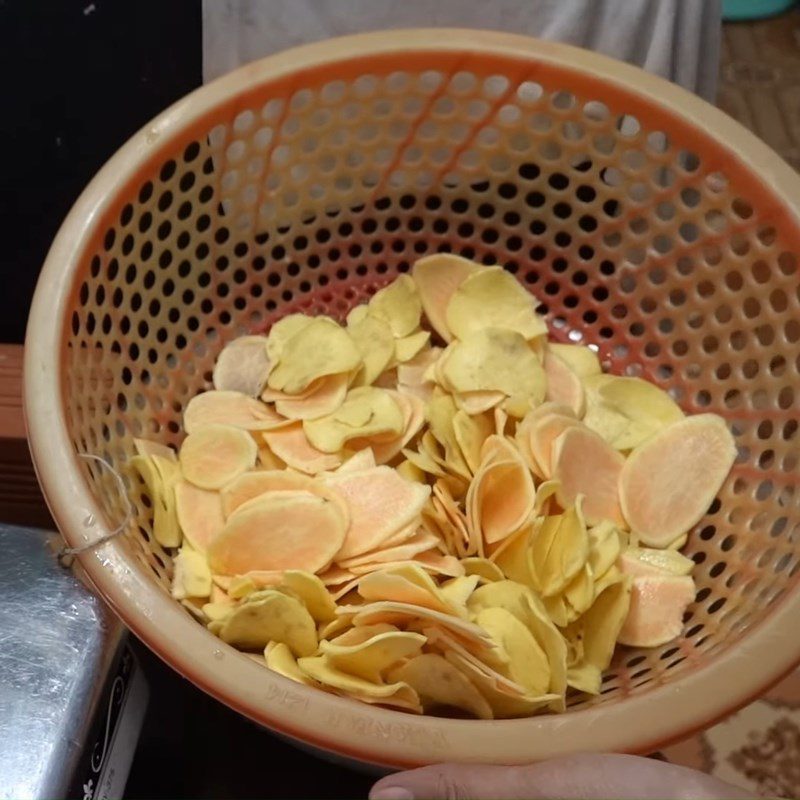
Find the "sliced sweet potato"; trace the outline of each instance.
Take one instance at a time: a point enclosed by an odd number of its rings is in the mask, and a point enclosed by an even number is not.
[[[226,518],[249,502],[267,492],[282,491],[303,491],[312,493],[332,502],[340,512],[345,526],[349,526],[349,507],[340,493],[320,480],[310,476],[289,470],[265,470],[244,474],[226,486],[220,494],[224,513]]]
[[[326,482],[344,496],[350,509],[350,524],[346,538],[336,557],[340,560],[350,558],[378,549],[387,538],[408,525],[417,518],[430,493],[430,487],[407,481],[387,466],[379,466],[372,469],[359,472],[330,475],[325,478]]]
[[[324,453],[318,450],[309,443],[301,422],[296,422],[281,428],[266,432],[262,435],[270,450],[289,466],[302,472],[313,475],[339,467],[343,461],[341,454],[335,453]]]
[[[480,536],[486,545],[493,545],[501,541],[523,526],[529,518],[534,506],[535,491],[530,474],[520,458],[513,460],[492,462],[482,468],[473,480],[468,491],[466,503],[468,529],[476,536]]]
[[[556,354],[548,350],[545,355],[543,365],[547,381],[546,400],[565,405],[579,418],[583,415],[585,408],[585,395],[583,385],[577,374]]]
[[[223,505],[219,492],[201,489],[185,480],[179,480],[174,488],[177,519],[184,536],[195,550],[205,554],[209,542],[224,528],[225,520],[223,512]]]
[[[255,441],[246,431],[232,426],[215,424],[203,426],[187,436],[180,449],[179,460],[182,472],[185,479],[199,488],[212,490],[220,488],[254,466],[257,454],[257,447]]]
[[[287,421],[268,406],[259,400],[239,392],[211,390],[193,397],[186,406],[183,417],[183,426],[186,433],[190,434],[207,425],[214,424],[222,424],[249,430],[268,430],[286,425]]]
[[[535,418],[528,428],[528,447],[534,463],[536,474],[546,479],[551,477],[553,473],[552,453],[554,443],[562,433],[571,427],[576,427],[581,423],[571,415],[552,413]]]
[[[618,641],[623,644],[640,647],[656,647],[671,641],[681,634],[683,626],[683,616],[686,609],[695,597],[695,584],[690,576],[661,576],[653,575],[634,577],[631,591],[629,611],[618,637]]]
[[[297,569],[315,573],[322,570],[330,564],[344,541],[346,530],[340,511],[333,503],[309,492],[270,492],[253,501],[248,509],[240,508],[228,521],[222,532],[210,542],[207,553],[212,572],[222,575],[238,575],[253,570],[276,570]]]
[[[588,525],[595,525],[607,518],[622,528],[628,528],[620,507],[619,488],[619,477],[626,460],[597,434],[585,427],[568,427],[554,442],[552,457],[552,476],[559,484],[557,497],[562,507],[567,508],[574,504],[578,495],[584,495],[583,512]]]
[[[300,399],[284,399],[275,401],[275,409],[280,415],[290,420],[312,420],[334,412],[343,403],[347,393],[350,377],[350,373],[340,373],[321,378],[314,382],[312,390]]]
[[[620,477],[620,497],[624,514],[631,528],[646,546],[664,547],[689,530],[700,521],[724,482],[735,460],[737,451],[734,439],[723,420],[714,414],[702,414],[677,421],[653,436],[633,451],[622,469]]]

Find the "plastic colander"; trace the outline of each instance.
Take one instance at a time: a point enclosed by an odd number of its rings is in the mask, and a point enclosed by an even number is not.
[[[577,750],[646,752],[708,724],[745,703],[794,666],[799,657],[800,506],[797,396],[800,391],[800,180],[776,155],[727,116],[672,84],[601,56],[566,46],[498,33],[441,29],[374,33],[302,47],[246,66],[180,100],[130,140],[106,165],[79,198],[52,246],[35,295],[26,344],[25,399],[34,461],[52,512],[68,544],[81,546],[118,525],[126,506],[112,473],[78,453],[99,455],[124,476],[135,516],[123,534],[79,557],[99,593],[158,655],[203,689],[264,726],[318,749],[357,761],[392,767],[447,760],[519,763]],[[723,490],[687,540],[698,589],[681,638],[653,650],[620,648],[596,698],[575,695],[564,715],[494,722],[420,717],[368,706],[292,683],[218,641],[169,596],[171,558],[152,537],[150,502],[127,467],[136,436],[179,445],[182,409],[191,397],[209,387],[214,356],[235,336],[264,329],[289,311],[343,315],[423,254],[449,250],[488,264],[501,263],[537,295],[555,339],[596,344],[611,372],[642,376],[669,391],[688,413],[712,411],[725,417],[738,442],[739,458]]]

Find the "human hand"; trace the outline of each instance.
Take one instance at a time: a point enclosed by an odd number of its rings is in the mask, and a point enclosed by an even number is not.
[[[534,765],[513,767],[461,764],[441,764],[393,774],[382,779],[373,786],[369,796],[370,800],[608,800],[663,800],[670,797],[679,800],[741,800],[754,797],[742,789],[700,772],[654,759],[626,755],[581,754],[545,761]]]

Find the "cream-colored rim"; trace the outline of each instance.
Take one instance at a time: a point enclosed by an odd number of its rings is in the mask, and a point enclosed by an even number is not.
[[[796,588],[777,603],[767,620],[742,636],[736,647],[722,651],[710,664],[665,686],[608,706],[600,705],[558,717],[489,722],[410,717],[397,712],[371,708],[299,686],[267,671],[219,642],[170,601],[134,560],[126,556],[124,545],[111,542],[80,558],[92,581],[130,628],[169,663],[205,690],[252,719],[282,733],[339,754],[387,766],[403,766],[446,760],[522,763],[570,751],[602,749],[643,753],[707,724],[751,699],[800,661],[800,643],[794,635],[800,600]],[[384,56],[418,57],[427,52],[467,52],[576,71],[643,98],[656,98],[667,116],[680,119],[703,135],[717,139],[733,160],[745,163],[795,219],[800,208],[800,180],[775,153],[727,116],[679,87],[613,60],[571,47],[508,34],[442,29],[385,32],[354,36],[299,48],[245,66],[182,99],[134,136],[103,168],[79,198],[56,237],[43,268],[30,315],[25,358],[25,403],[33,458],[53,515],[69,544],[78,545],[98,535],[98,528],[85,526],[88,519],[104,519],[79,470],[59,398],[63,391],[61,356],[74,275],[98,221],[113,202],[115,187],[130,181],[146,162],[217,106],[277,78],[334,63]]]

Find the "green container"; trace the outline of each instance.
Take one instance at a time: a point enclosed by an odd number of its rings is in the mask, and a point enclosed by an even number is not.
[[[723,0],[723,18],[727,21],[737,21],[759,19],[779,14],[791,8],[796,4],[796,0]]]

